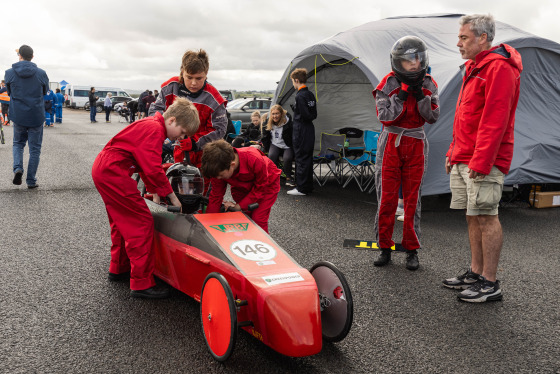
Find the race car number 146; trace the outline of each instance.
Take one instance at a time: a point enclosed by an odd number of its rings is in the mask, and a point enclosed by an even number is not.
[[[276,250],[271,246],[267,244],[260,241],[254,240],[240,240],[232,243],[230,248],[233,253],[237,256],[250,261],[261,261],[273,259],[276,255]]]

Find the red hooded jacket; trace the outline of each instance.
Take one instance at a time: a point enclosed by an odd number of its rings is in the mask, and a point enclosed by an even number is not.
[[[492,167],[495,166],[506,175],[509,171],[513,154],[515,113],[520,93],[520,75],[522,71],[522,64],[521,55],[512,47],[506,44],[501,45],[479,53],[473,63],[472,59],[465,63],[465,74],[463,78],[463,84],[457,102],[453,130],[453,140],[446,155],[449,159],[451,165],[461,163],[468,165],[470,169],[488,176]]]

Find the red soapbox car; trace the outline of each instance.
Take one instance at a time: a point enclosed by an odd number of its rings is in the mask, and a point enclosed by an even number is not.
[[[322,340],[337,342],[345,338],[351,328],[353,317],[353,302],[350,288],[342,273],[330,262],[319,262],[308,271],[300,266],[263,230],[242,212],[231,212],[207,214],[184,214],[172,211],[174,207],[169,207],[155,203],[148,198],[146,202],[154,218],[155,232],[154,240],[156,264],[155,275],[170,285],[200,302],[202,328],[208,349],[215,360],[224,361],[232,354],[235,344],[239,327],[283,355],[295,357],[314,355],[322,350]]]

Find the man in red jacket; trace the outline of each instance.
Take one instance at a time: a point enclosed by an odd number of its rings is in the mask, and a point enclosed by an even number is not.
[[[457,296],[461,301],[482,302],[502,299],[502,293],[496,275],[503,239],[502,229],[498,216],[498,208],[505,176],[509,171],[513,154],[515,112],[520,92],[521,56],[514,48],[505,44],[492,47],[495,30],[494,18],[490,15],[469,15],[461,18],[457,45],[463,58],[469,60],[464,64],[465,73],[456,108],[453,131],[453,140],[446,155],[446,173],[451,173],[450,184],[452,194],[451,209],[465,209],[471,250],[471,267],[465,274],[442,281],[445,287],[464,290]]]

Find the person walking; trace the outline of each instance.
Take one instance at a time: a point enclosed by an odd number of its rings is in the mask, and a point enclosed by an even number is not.
[[[55,97],[56,101],[55,106],[55,122],[58,123],[62,123],[62,110],[63,104],[65,100],[64,96],[59,88],[56,89]]]
[[[96,107],[96,103],[99,97],[95,95],[95,88],[91,86],[88,97],[89,98],[90,110],[90,119],[91,123],[96,123],[96,112],[97,108]]]
[[[43,134],[43,124],[45,120],[44,97],[49,89],[49,79],[45,71],[39,68],[31,61],[34,56],[32,47],[23,45],[16,51],[19,57],[19,62],[14,63],[5,73],[5,80],[8,94],[11,98],[10,118],[13,124],[14,131],[13,140],[13,184],[21,186],[24,169],[23,164],[23,156],[25,145],[29,143],[29,158],[27,170],[26,181],[28,188],[33,189],[38,187],[36,176],[40,158]]]
[[[45,119],[45,127],[53,127],[54,119],[54,104],[56,99],[54,93],[49,89],[47,93],[44,97]]]
[[[4,125],[9,126],[9,110],[10,98],[7,92],[7,88],[4,80],[2,80],[0,86],[0,102],[1,106],[2,118],[0,118],[0,122],[3,122]]]
[[[497,269],[503,241],[502,229],[498,216],[498,207],[502,192],[505,174],[509,172],[513,155],[515,114],[520,92],[520,76],[523,68],[521,56],[518,51],[506,44],[492,47],[495,31],[495,23],[492,15],[468,15],[461,17],[457,46],[463,59],[469,60],[464,65],[463,83],[457,102],[453,130],[453,139],[446,155],[445,168],[450,177],[450,186],[452,194],[450,209],[465,209],[471,250],[471,265],[469,270],[462,275],[444,280],[443,285],[449,288],[464,290],[458,295],[459,300],[470,302],[482,302],[503,299],[497,274]]]

